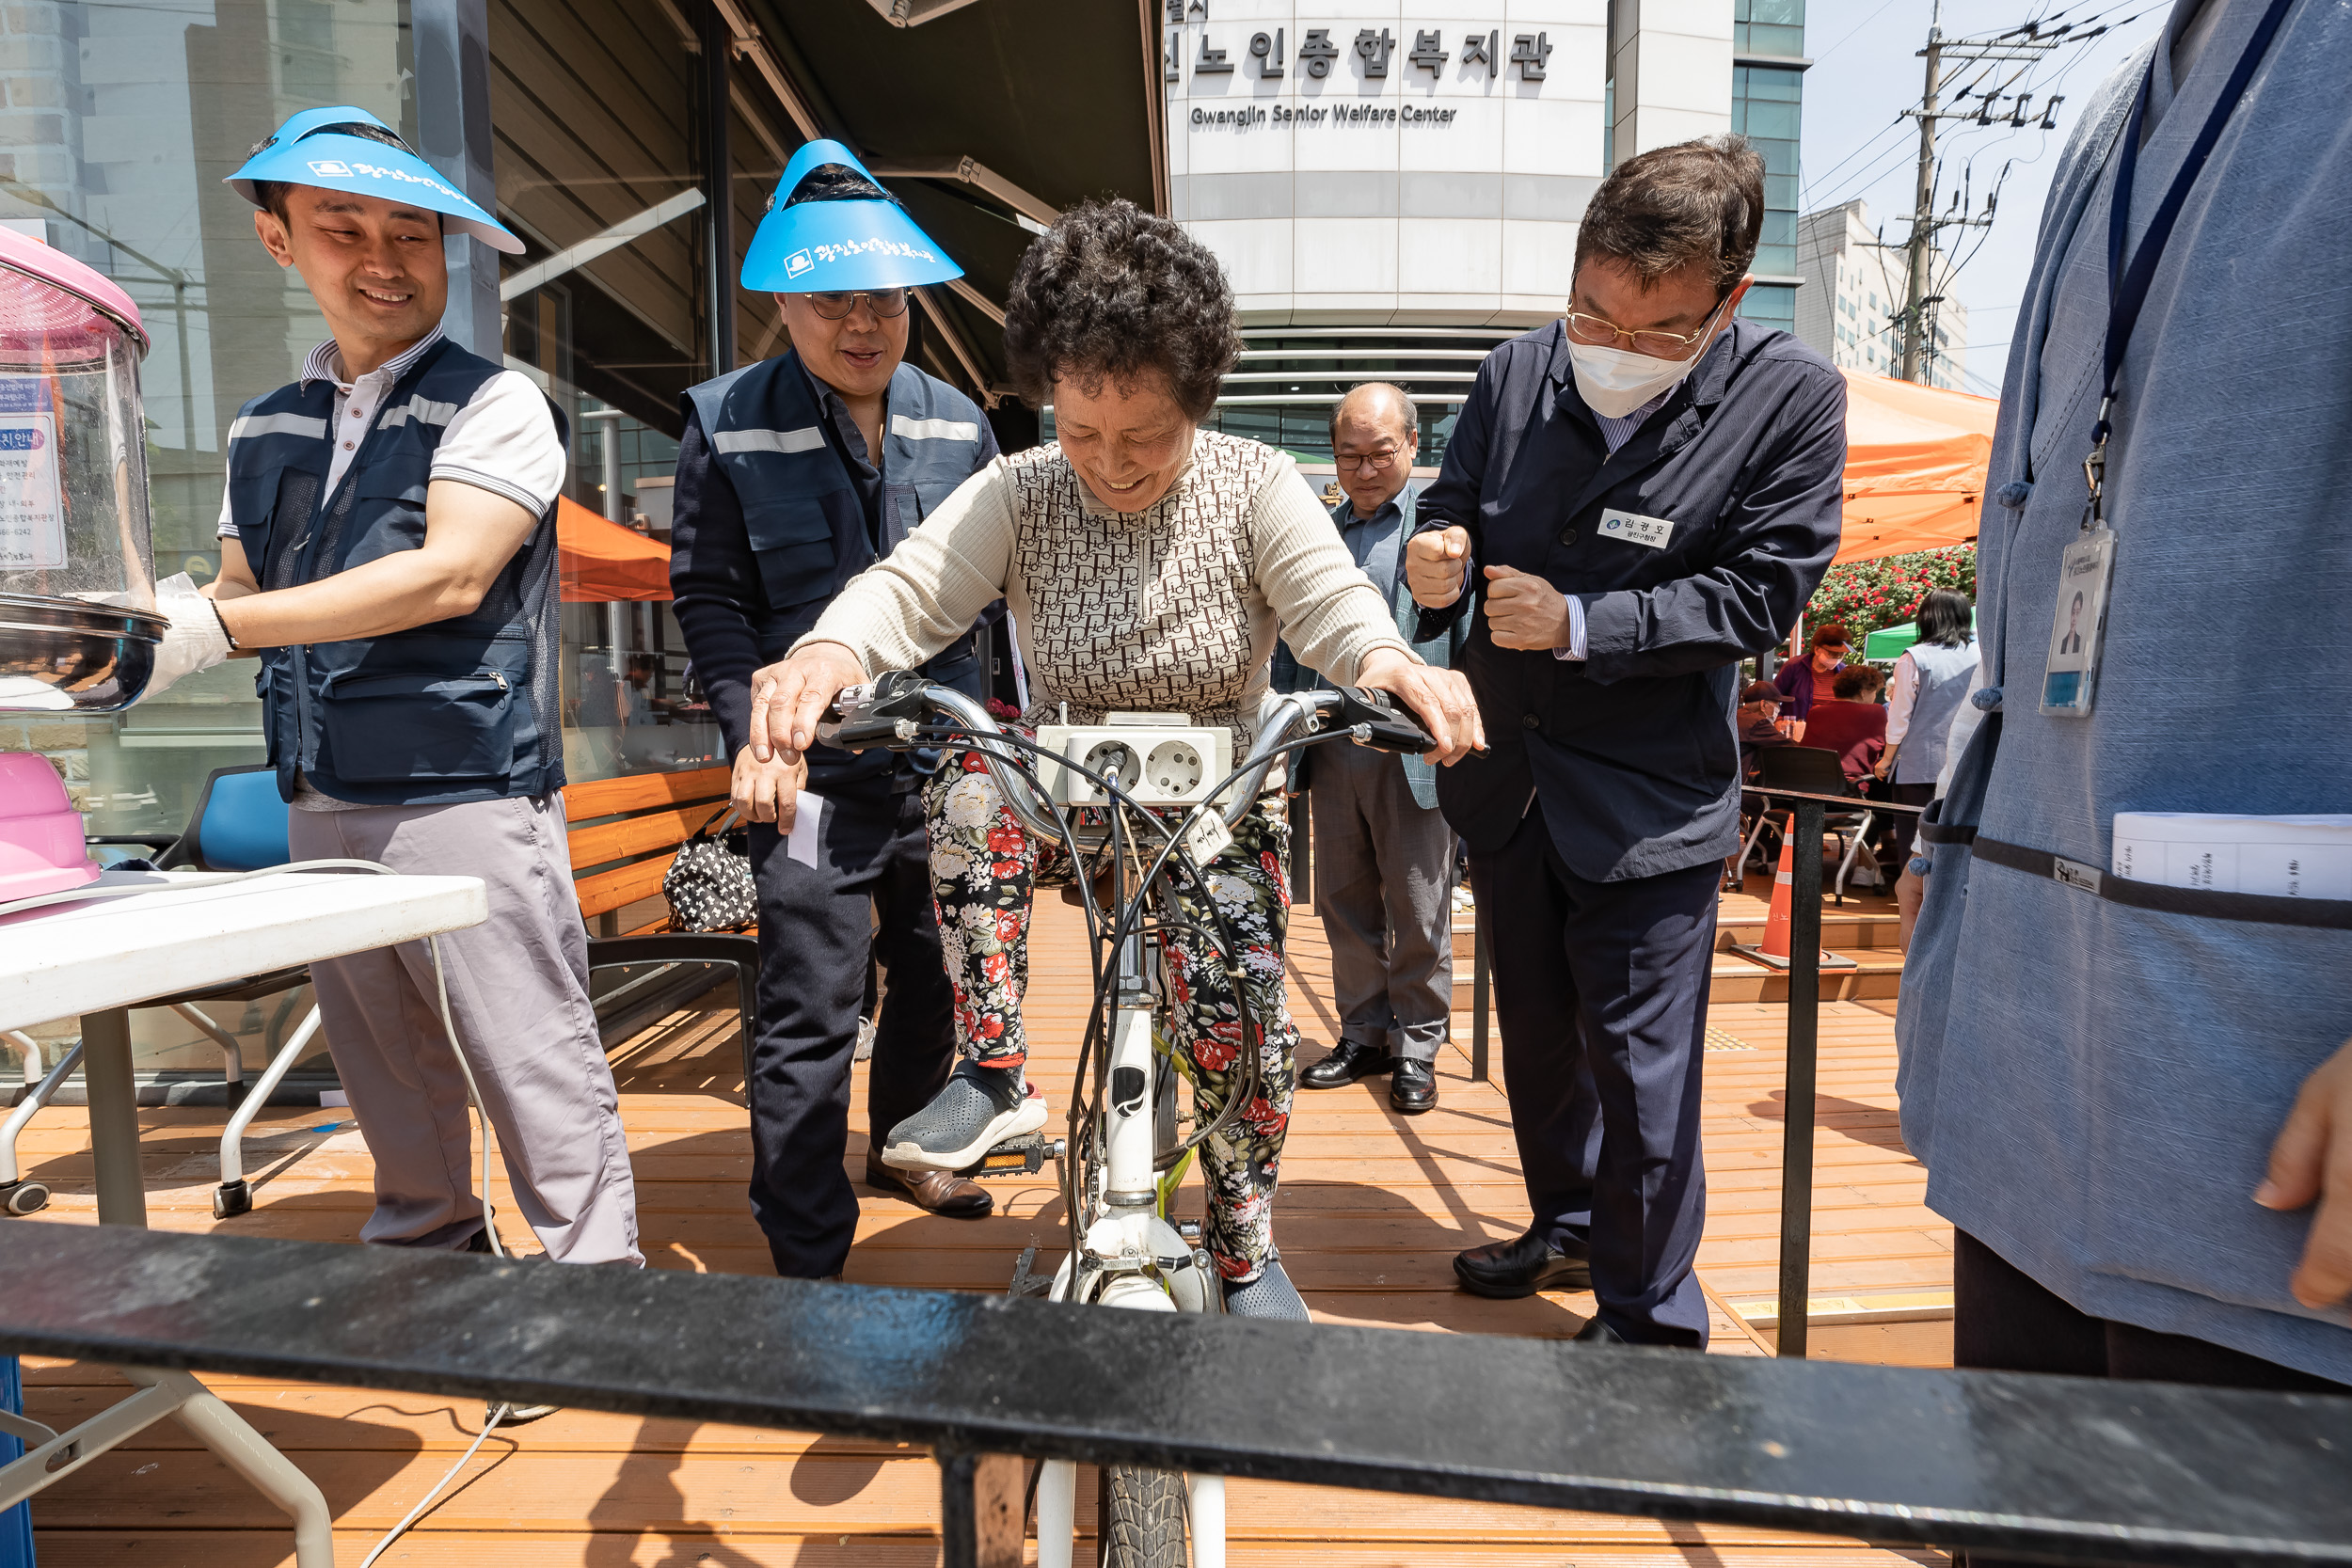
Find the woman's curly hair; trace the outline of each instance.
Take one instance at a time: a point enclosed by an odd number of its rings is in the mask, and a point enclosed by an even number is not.
[[[1073,379],[1091,391],[1105,382],[1124,386],[1157,375],[1187,417],[1200,420],[1213,407],[1224,376],[1236,364],[1241,344],[1232,291],[1214,254],[1173,222],[1121,199],[1084,202],[1066,212],[1025,253],[1014,274],[1008,300],[1004,338],[1011,380],[1028,404],[1042,406],[1056,379]]]

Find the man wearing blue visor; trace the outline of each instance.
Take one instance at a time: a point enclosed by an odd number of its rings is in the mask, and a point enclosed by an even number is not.
[[[467,233],[510,254],[522,244],[360,109],[308,110],[286,122],[229,182],[254,204],[260,242],[308,285],[333,336],[311,352],[299,380],[245,404],[230,430],[219,574],[208,609],[175,618],[173,637],[216,639],[200,664],[235,649],[259,653],[269,755],[287,800],[294,859],[367,859],[406,873],[472,875],[487,883],[489,920],[438,942],[463,1062],[443,1032],[436,972],[423,942],[311,965],[328,1044],[374,1161],[376,1209],[361,1232],[370,1243],[488,1251],[483,1202],[469,1177],[469,1063],[524,1217],[555,1260],[640,1263],[630,1163],[588,993],[584,928],[572,886],[562,803],[554,509],[566,461],[558,416],[535,385],[442,337],[448,233]]]
[[[731,800],[751,820],[763,972],[748,1094],[755,1148],[751,1200],[781,1275],[821,1278],[840,1274],[855,1231],[859,1201],[845,1171],[850,1069],[869,958],[879,958],[888,981],[871,1057],[866,1182],[940,1214],[978,1218],[992,1208],[987,1193],[950,1171],[895,1171],[878,1159],[884,1134],[945,1086],[955,1058],[950,990],[934,918],[921,795],[926,761],[879,751],[754,753],[752,714],[760,671],[783,658],[851,578],[889,552],[962,482],[998,455],[982,411],[943,382],[906,363],[912,288],[961,276],[957,267],[841,143],[817,140],[793,156],[744,261],[742,286],[778,294],[791,350],[689,391],[674,495],[672,580],[677,617],[735,760]],[[927,666],[932,678],[980,696],[982,666],[969,633]]]

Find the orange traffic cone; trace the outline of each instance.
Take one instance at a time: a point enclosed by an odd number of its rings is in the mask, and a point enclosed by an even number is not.
[[[1794,820],[1792,814],[1785,825],[1766,927],[1757,950],[1762,954],[1787,961],[1790,956],[1790,927],[1793,893],[1793,862]]]

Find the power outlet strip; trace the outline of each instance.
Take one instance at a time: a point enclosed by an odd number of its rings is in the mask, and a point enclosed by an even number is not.
[[[1097,725],[1041,725],[1035,738],[1049,752],[1106,776],[1116,769],[1121,790],[1133,800],[1151,806],[1197,803],[1232,770],[1232,736],[1229,728],[1192,726],[1184,713],[1111,712]],[[1095,805],[1104,803],[1104,794],[1091,779],[1049,758],[1038,760],[1040,777],[1056,805]]]

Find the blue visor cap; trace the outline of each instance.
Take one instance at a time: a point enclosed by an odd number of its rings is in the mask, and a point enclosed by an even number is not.
[[[454,187],[373,116],[353,105],[307,110],[289,119],[271,138],[255,147],[247,162],[225,182],[258,207],[265,205],[256,192],[257,181],[298,184],[380,198],[441,214],[445,231],[468,234],[506,254],[519,254],[526,248],[521,241]]]
[[[847,147],[834,140],[806,142],[790,160],[744,260],[740,280],[743,288],[767,293],[868,291],[936,283],[961,276],[962,269],[912,221],[895,197],[882,189]]]

